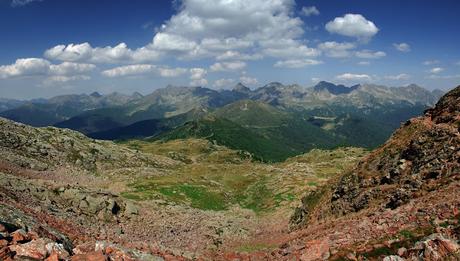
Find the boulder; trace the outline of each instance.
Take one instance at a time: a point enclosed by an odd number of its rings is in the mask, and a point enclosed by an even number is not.
[[[46,247],[47,252],[50,256],[55,255],[59,258],[57,259],[67,259],[70,255],[63,245],[55,242],[51,242],[47,244],[46,243],[45,249]]]
[[[124,214],[129,216],[132,215],[138,215],[139,213],[139,209],[131,202],[126,202]]]
[[[426,238],[416,243],[414,247],[408,250],[409,256],[412,257],[421,257],[425,260],[429,260],[438,261],[445,260],[452,255],[457,254],[460,250],[460,246],[455,240],[448,238],[441,234],[432,234]]]
[[[8,246],[10,250],[16,253],[14,258],[20,258],[42,260],[46,258],[47,257],[47,253],[46,244],[51,242],[49,241],[51,240],[43,239],[38,239],[27,243]]]
[[[395,255],[390,255],[392,256],[387,256],[382,260],[385,261],[403,261],[406,259],[404,259],[399,256]]]
[[[28,236],[27,232],[22,229],[19,229],[11,233],[12,240],[14,243],[18,243],[30,240],[29,236]]]

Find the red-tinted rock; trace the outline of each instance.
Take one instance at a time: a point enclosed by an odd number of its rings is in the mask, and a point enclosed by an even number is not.
[[[47,254],[46,245],[49,241],[50,240],[42,239],[38,239],[24,244],[20,244],[14,245],[9,246],[10,250],[16,252],[15,258],[16,257],[26,258],[33,259],[37,259],[41,260],[45,258],[46,258]]]
[[[313,240],[306,243],[306,249],[301,252],[305,252],[304,253],[300,258],[301,260],[306,261],[327,260],[330,256],[329,248],[329,244],[327,240]]]
[[[33,231],[29,231],[27,234],[27,237],[31,240],[35,240],[40,238],[40,237],[37,232]]]
[[[25,242],[24,241],[30,240],[30,239],[28,235],[24,230],[20,229],[18,230],[17,230],[12,233],[11,232],[12,240],[15,243]]]
[[[0,260],[6,260],[12,256],[11,250],[7,247],[0,247]]]
[[[9,242],[8,241],[4,239],[0,239],[0,248],[3,247],[7,246]]]
[[[0,232],[7,232],[7,230],[5,226],[1,224],[0,225]]]
[[[440,234],[433,234],[421,241],[417,242],[413,248],[409,250],[411,257],[423,257],[424,260],[431,260],[435,261],[440,260],[445,260],[445,258],[451,255],[460,251],[460,245],[453,240],[447,238]]]
[[[74,254],[78,255],[79,254],[84,254],[86,253],[95,251],[95,248],[94,243],[88,242],[86,243],[80,244],[76,246],[72,250]]]
[[[44,260],[47,261],[59,261],[59,257],[57,253],[55,252],[53,252],[49,257]]]

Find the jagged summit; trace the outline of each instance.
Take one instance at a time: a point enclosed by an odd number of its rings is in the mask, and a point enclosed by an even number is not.
[[[343,85],[337,85],[329,82],[323,81],[321,81],[313,87],[314,90],[318,92],[325,91],[327,91],[332,94],[336,95],[345,94],[349,93],[353,91],[359,87],[359,85],[355,85],[351,87],[347,87]]]
[[[232,90],[234,91],[241,92],[250,92],[251,90],[246,86],[241,83],[239,83],[235,85]]]
[[[92,92],[90,95],[91,97],[98,98],[102,97],[102,96],[99,92],[95,91],[96,92]]]
[[[137,92],[133,92],[131,95],[131,97],[133,97],[135,99],[139,99],[145,96],[140,93],[136,91]]]

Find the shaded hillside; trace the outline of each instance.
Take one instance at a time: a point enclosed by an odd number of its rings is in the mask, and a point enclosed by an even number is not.
[[[416,106],[412,107],[404,106],[364,112],[354,107],[346,107],[332,106],[328,108],[302,111],[288,110],[272,106],[266,103],[250,100],[242,100],[227,105],[212,112],[207,119],[198,119],[168,132],[160,134],[154,139],[163,139],[167,140],[192,137],[204,138],[217,143],[231,148],[245,150],[253,154],[255,158],[267,161],[279,161],[295,155],[301,154],[315,148],[331,148],[341,146],[354,146],[370,148],[375,148],[384,142],[399,125],[401,121],[418,114],[424,107]]]
[[[0,98],[0,112],[2,112],[8,110],[13,109],[22,105],[25,101],[12,99]]]
[[[189,111],[183,114],[178,115],[167,118],[153,119],[140,121],[126,126],[115,128],[110,128],[105,131],[94,132],[90,132],[86,135],[96,139],[109,140],[122,140],[140,138],[140,139],[148,137],[155,136],[168,131],[189,121],[195,120],[200,118],[207,114],[207,110],[203,108],[197,108]]]
[[[85,94],[77,95],[66,95],[58,96],[48,99],[33,100],[28,102],[23,102],[23,104],[12,109],[1,112],[0,116],[19,122],[35,126],[49,126],[66,120],[74,116],[76,116],[88,110],[124,105],[130,101],[140,98],[138,94],[133,94],[132,96],[115,93],[104,95],[95,92],[89,95]]]
[[[187,123],[155,138],[165,140],[191,138],[204,138],[222,145],[235,149],[244,150],[253,154],[254,158],[265,161],[281,161],[289,157],[301,154],[314,148],[332,148],[346,143],[335,136],[335,135],[309,123],[306,119],[296,118],[293,114],[283,111],[264,103],[245,100],[233,103],[217,110],[207,117]]]
[[[282,125],[284,121],[288,120],[292,116],[287,112],[274,107],[266,103],[256,101],[248,100],[242,100],[235,102],[218,109],[213,113],[216,117],[225,118],[246,127],[258,128],[276,126]]]

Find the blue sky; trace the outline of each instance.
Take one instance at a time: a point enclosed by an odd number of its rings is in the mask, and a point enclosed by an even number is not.
[[[17,98],[48,97],[61,94],[98,91],[105,93],[116,91],[127,93],[138,91],[146,93],[167,85],[200,85],[212,88],[230,88],[240,81],[253,88],[272,81],[309,86],[320,80],[324,80],[351,85],[358,83],[373,83],[396,86],[414,83],[430,89],[448,89],[460,84],[460,24],[458,20],[460,1],[411,0],[405,1],[332,0],[297,0],[182,0],[170,1],[112,0],[86,1],[64,0],[0,0],[0,97]]]

